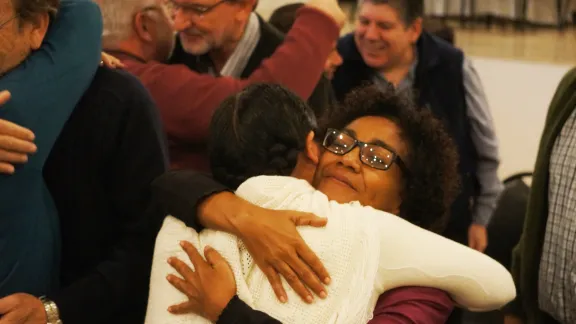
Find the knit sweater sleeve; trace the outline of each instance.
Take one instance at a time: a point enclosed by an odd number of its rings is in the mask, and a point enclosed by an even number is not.
[[[268,82],[282,84],[304,98],[309,98],[322,74],[325,61],[339,35],[339,28],[333,19],[316,9],[305,7],[299,10],[295,24],[283,43],[270,58],[263,61],[259,68],[246,79],[241,80],[228,77],[216,77],[199,74],[190,70],[185,65],[167,65],[154,62],[128,64],[127,69],[139,77],[150,91],[159,107],[166,131],[171,139],[184,142],[204,142],[207,136],[209,123],[213,112],[224,99],[251,84],[261,82]]]

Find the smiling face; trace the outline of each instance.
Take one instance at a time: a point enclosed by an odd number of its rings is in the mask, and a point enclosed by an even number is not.
[[[195,55],[203,55],[213,50],[217,50],[237,41],[242,34],[239,27],[244,25],[252,12],[254,4],[254,0],[249,1],[231,0],[168,0],[173,9],[174,26],[179,35],[182,45],[186,52]]]
[[[355,42],[359,51],[367,65],[377,70],[382,70],[391,67],[401,61],[408,51],[412,51],[414,45],[420,36],[422,19],[418,18],[413,22],[408,25],[404,22],[399,11],[392,6],[387,4],[375,4],[368,0],[366,0],[360,6],[354,34]]]
[[[357,146],[345,155],[338,155],[326,150],[322,151],[313,183],[314,187],[327,195],[329,199],[342,203],[357,201],[366,206],[371,206],[377,209],[392,213],[398,214],[401,202],[401,192],[403,188],[403,173],[397,163],[393,163],[388,170],[379,170],[367,165],[360,160],[360,148]],[[391,120],[381,117],[368,116],[357,119],[348,125],[343,131],[362,142],[374,144],[383,144],[393,150],[401,157],[407,156],[408,150],[404,141],[401,137],[399,127]]]

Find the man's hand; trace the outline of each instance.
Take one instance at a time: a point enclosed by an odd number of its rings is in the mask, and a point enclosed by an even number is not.
[[[0,119],[0,174],[13,174],[15,169],[14,164],[26,163],[28,160],[28,155],[36,152],[37,149],[33,142],[35,137],[32,131],[7,121]],[[6,91],[0,91],[0,107],[10,100],[10,93]]]
[[[513,315],[505,315],[504,318],[504,324],[524,324],[523,320],[518,317],[517,317]]]
[[[205,261],[194,246],[188,242],[182,242],[181,245],[188,255],[193,265],[195,270],[190,269],[185,263],[176,258],[170,258],[168,262],[184,279],[171,275],[167,276],[168,281],[176,288],[189,297],[189,301],[169,307],[168,311],[175,314],[195,313],[213,322],[216,322],[227,305],[236,293],[236,285],[233,273],[229,265],[223,257],[216,251],[210,247],[206,247],[204,253],[207,261]]]
[[[306,6],[312,7],[323,12],[333,18],[340,28],[344,26],[347,20],[347,16],[346,15],[336,0],[311,0],[306,3]]]
[[[485,226],[480,225],[476,224],[472,224],[469,228],[468,233],[468,237],[469,247],[480,252],[484,252],[488,244],[488,239],[487,230]]]
[[[296,229],[296,226],[309,225],[307,226],[322,227],[327,224],[327,220],[309,213],[269,210],[258,207],[248,214],[240,217],[237,224],[238,231],[237,236],[241,239],[259,267],[267,277],[275,293],[281,302],[287,302],[287,296],[279,276],[281,274],[300,297],[310,304],[313,300],[313,296],[306,287],[310,287],[314,293],[322,298],[326,298],[326,291],[322,283],[329,284],[330,280],[328,273],[319,259],[303,240]]]
[[[105,66],[112,69],[119,68],[123,68],[125,67],[123,63],[118,59],[115,57],[104,52],[102,52],[101,55],[101,61],[100,66]]]
[[[0,324],[47,324],[47,319],[46,312],[43,303],[37,298],[31,295],[20,293],[11,295],[0,300]]]

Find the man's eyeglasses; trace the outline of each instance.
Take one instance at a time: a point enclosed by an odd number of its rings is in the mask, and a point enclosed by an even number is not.
[[[13,16],[8,19],[4,21],[0,22],[0,29],[1,29],[10,22],[15,19],[16,19],[17,15],[15,15]]]
[[[222,0],[212,5],[206,6],[208,5],[190,4],[186,4],[178,3],[172,0],[167,0],[165,5],[171,14],[180,9],[184,13],[190,13],[196,16],[201,17],[207,14],[223,3],[230,1],[228,0]]]
[[[323,141],[323,147],[334,154],[340,155],[344,155],[351,152],[357,145],[360,149],[359,157],[361,162],[373,168],[380,170],[387,170],[391,167],[393,163],[396,163],[404,173],[408,174],[409,172],[406,166],[398,154],[392,149],[382,144],[375,144],[365,143],[358,140],[345,132],[334,129],[328,129],[328,130]]]

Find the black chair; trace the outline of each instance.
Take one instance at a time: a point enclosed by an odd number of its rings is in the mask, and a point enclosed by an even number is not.
[[[504,180],[505,189],[501,196],[497,207],[488,228],[488,246],[485,253],[499,262],[507,268],[510,268],[512,251],[515,246],[518,242],[522,233],[523,226],[530,190],[530,186],[523,180],[532,176],[532,172],[522,172],[511,176]]]
[[[501,196],[491,222],[488,228],[488,246],[485,253],[509,269],[511,265],[512,251],[518,242],[521,235],[530,191],[530,187],[526,184],[525,179],[532,176],[532,172],[522,172],[511,176],[504,180],[505,189]],[[496,311],[480,313],[465,313],[463,323],[468,324],[503,324],[504,320],[503,313],[497,309]]]

